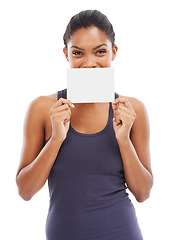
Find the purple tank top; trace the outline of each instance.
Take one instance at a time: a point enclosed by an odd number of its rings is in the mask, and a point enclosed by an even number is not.
[[[113,109],[110,101],[109,115],[108,122],[104,129],[99,132],[92,134],[87,134],[79,133],[70,126],[66,137],[59,150],[58,154],[48,177],[48,183],[50,199],[48,214],[46,222],[46,239],[49,240],[143,240],[142,234],[138,223],[134,207],[126,191],[126,188],[123,165],[118,143],[115,137],[113,126]],[[58,98],[66,98],[66,88],[58,92]],[[120,97],[115,92],[115,98]]]

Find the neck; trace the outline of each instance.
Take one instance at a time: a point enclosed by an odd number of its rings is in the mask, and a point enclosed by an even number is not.
[[[89,109],[93,110],[97,110],[99,108],[104,107],[108,105],[108,102],[102,102],[100,103],[74,103],[74,104],[77,108],[82,110],[83,109],[88,109],[89,111]]]

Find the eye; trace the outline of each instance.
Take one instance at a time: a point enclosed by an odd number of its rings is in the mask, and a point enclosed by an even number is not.
[[[82,55],[82,52],[78,51],[73,51],[72,54],[75,55]]]
[[[102,50],[99,50],[95,53],[101,55],[102,55],[106,53],[106,50],[104,49],[100,49]]]

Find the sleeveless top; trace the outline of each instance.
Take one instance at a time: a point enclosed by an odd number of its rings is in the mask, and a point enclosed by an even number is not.
[[[92,134],[86,134],[78,132],[70,126],[67,135],[60,148],[58,154],[48,177],[48,183],[50,200],[47,219],[46,220],[46,239],[49,240],[143,240],[142,234],[138,223],[134,207],[126,190],[123,164],[118,143],[115,137],[115,133],[113,127],[113,109],[110,101],[109,115],[108,122],[104,129],[99,132]],[[58,92],[58,98],[66,98],[66,88]],[[115,92],[115,98],[120,97]]]

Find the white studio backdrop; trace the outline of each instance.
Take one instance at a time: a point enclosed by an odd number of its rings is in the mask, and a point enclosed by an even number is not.
[[[19,163],[23,137],[23,125],[27,108],[31,101],[39,96],[52,94],[66,87],[65,74],[69,66],[63,54],[63,35],[67,24],[72,16],[80,11],[88,9],[96,9],[106,14],[113,25],[116,35],[116,43],[119,49],[116,58],[112,64],[115,69],[116,82],[115,91],[121,95],[135,97],[142,101],[147,108],[150,124],[150,143],[152,167],[154,176],[154,185],[149,199],[142,203],[138,203],[130,192],[130,196],[136,209],[138,220],[145,240],[157,240],[178,239],[177,226],[177,219],[178,209],[177,204],[178,196],[176,186],[178,181],[177,174],[178,159],[177,154],[178,117],[177,110],[178,99],[177,95],[178,69],[178,5],[177,1],[170,0],[164,1],[153,0],[147,1],[140,0],[114,1],[105,2],[101,1],[70,1],[66,2],[58,1],[42,1],[38,0],[24,1],[5,0],[0,2],[0,84],[1,144],[1,172],[0,176],[1,192],[0,204],[1,220],[1,235],[3,239],[34,240],[45,240],[45,224],[48,210],[49,198],[47,182],[43,188],[29,201],[25,202],[18,194],[15,180],[15,176]]]

